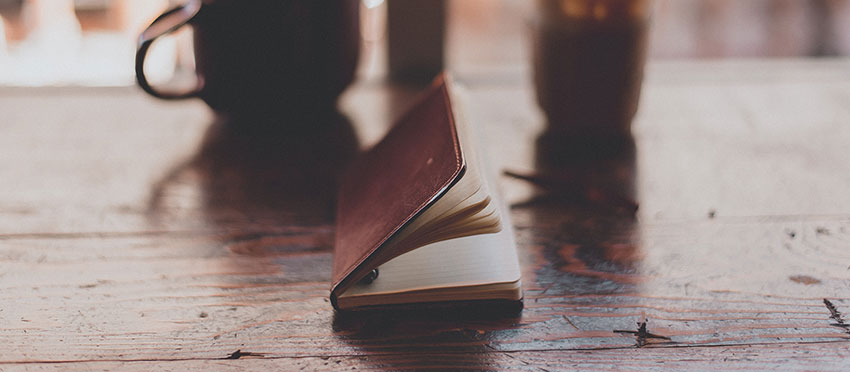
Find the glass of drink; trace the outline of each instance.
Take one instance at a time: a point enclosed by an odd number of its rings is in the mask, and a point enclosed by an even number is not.
[[[533,57],[535,86],[539,104],[547,116],[549,123],[548,133],[555,136],[586,137],[617,137],[630,136],[630,124],[637,110],[647,51],[647,42],[653,0],[538,0],[536,14],[533,20]]]

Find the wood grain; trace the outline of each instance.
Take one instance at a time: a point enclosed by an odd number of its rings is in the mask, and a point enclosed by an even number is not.
[[[476,308],[335,314],[328,302],[335,176],[355,154],[358,143],[373,143],[387,128],[393,115],[384,105],[390,96],[398,107],[415,94],[411,89],[364,81],[345,94],[343,114],[275,122],[215,121],[200,104],[172,105],[148,99],[135,89],[0,89],[0,180],[0,346],[0,370],[177,369],[493,369],[497,370],[642,369],[792,369],[847,370],[850,333],[838,324],[822,300],[827,297],[841,313],[850,313],[850,215],[847,107],[850,89],[847,60],[819,62],[670,63],[652,66],[632,145],[613,153],[583,150],[582,143],[565,139],[538,139],[547,124],[539,117],[521,70],[459,77],[470,88],[470,118],[481,126],[495,163],[515,172],[546,172],[556,180],[545,188],[505,176],[499,179],[512,209],[523,270],[525,308],[519,313]],[[644,318],[649,332],[667,337],[636,348],[636,335],[614,331],[634,331]],[[612,193],[639,203],[636,213],[611,202]],[[228,360],[238,349],[242,358]]]

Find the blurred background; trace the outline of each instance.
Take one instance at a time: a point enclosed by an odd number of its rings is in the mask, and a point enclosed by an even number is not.
[[[94,86],[121,86],[134,84],[133,63],[137,35],[158,14],[183,0],[0,0],[0,85],[15,86],[81,85]],[[850,0],[657,0],[651,40],[651,59],[821,57],[850,55]],[[536,2],[525,0],[446,0],[446,65],[456,71],[474,71],[491,66],[526,66],[529,62],[529,27]],[[374,75],[386,70],[386,40],[387,8],[384,0],[363,0],[363,41],[361,74]],[[191,32],[185,30],[155,44],[146,66],[152,81],[166,81],[193,70]]]

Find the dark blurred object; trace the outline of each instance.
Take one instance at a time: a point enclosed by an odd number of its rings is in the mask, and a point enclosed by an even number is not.
[[[10,11],[14,13],[19,13],[24,1],[22,0],[0,0],[0,12],[4,13]]]
[[[540,0],[538,4],[539,15],[535,21],[534,44],[534,69],[537,98],[549,121],[549,131],[561,135],[584,137],[604,137],[629,135],[630,125],[637,109],[646,57],[649,23],[652,0]]]
[[[74,12],[81,26],[83,31],[96,30],[121,30],[122,23],[124,16],[126,4],[119,0],[74,0]]]
[[[154,96],[165,99],[200,97],[216,111],[237,116],[264,114],[280,116],[295,112],[316,112],[333,108],[338,96],[353,80],[359,52],[359,0],[321,1],[295,0],[217,0],[211,1],[191,0],[184,5],[166,12],[154,21],[140,36],[136,62],[137,79],[143,89]],[[147,82],[143,69],[144,59],[148,49],[155,39],[187,24],[193,27],[198,83],[197,89],[189,92],[170,92],[151,87]]]
[[[387,23],[388,35],[388,53],[389,71],[391,78],[401,81],[427,83],[431,81],[444,69],[444,44],[446,25],[446,0],[388,0],[387,5],[388,19]]]
[[[0,0],[0,54],[4,53],[7,41],[22,39],[23,35],[23,31],[20,23],[24,0]]]
[[[0,12],[4,12],[10,11],[18,13],[22,7],[24,0],[0,0]]]
[[[817,41],[810,55],[817,56],[836,56],[841,55],[841,35],[838,29],[839,27],[841,6],[844,5],[845,11],[850,11],[850,7],[846,7],[846,1],[838,0],[812,0],[811,8],[814,20],[814,40]],[[850,34],[850,29],[844,31]],[[848,15],[844,14],[846,21]],[[845,33],[844,38],[848,37]],[[850,41],[849,38],[844,41]]]

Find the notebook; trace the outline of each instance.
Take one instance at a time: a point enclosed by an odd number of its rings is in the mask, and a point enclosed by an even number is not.
[[[520,272],[513,232],[509,216],[496,191],[493,174],[479,154],[474,127],[462,114],[462,96],[449,77],[442,75],[408,112],[399,119],[383,140],[356,160],[344,175],[339,192],[331,294],[331,303],[338,310],[386,306],[481,301],[522,301]]]

